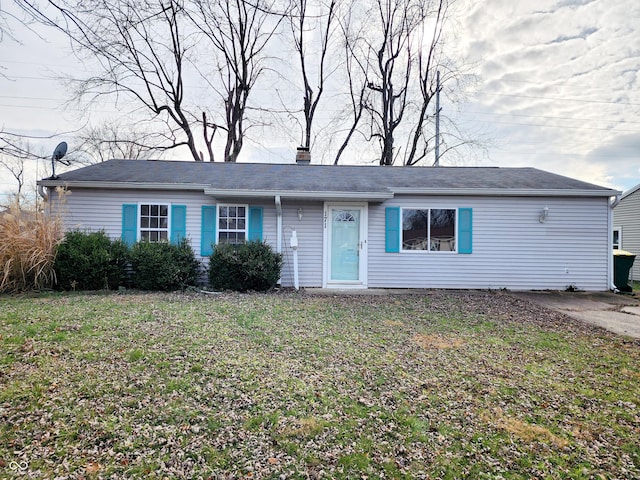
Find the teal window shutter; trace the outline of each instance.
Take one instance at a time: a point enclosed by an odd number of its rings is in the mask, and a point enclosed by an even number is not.
[[[186,206],[182,205],[172,205],[171,210],[171,243],[175,244],[179,243],[182,239],[186,237]]]
[[[121,238],[123,242],[130,246],[136,242],[137,238],[137,216],[138,208],[137,204],[122,204],[122,229]]]
[[[201,256],[210,256],[213,252],[213,246],[216,242],[216,220],[217,206],[202,206],[202,215],[201,238]]]
[[[248,237],[248,241],[262,241],[263,219],[263,207],[250,207],[249,210]]]
[[[385,251],[388,253],[396,253],[400,251],[400,207],[387,207],[385,210],[385,223],[386,227],[385,236],[385,244],[386,246]]]
[[[463,254],[472,254],[472,208],[460,208],[458,212],[459,223],[458,230],[458,253]]]

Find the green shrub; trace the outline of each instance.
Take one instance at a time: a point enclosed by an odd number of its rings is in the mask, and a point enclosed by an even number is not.
[[[126,268],[128,261],[128,248],[124,243],[118,240],[112,242],[104,231],[90,232],[73,231],[66,233],[63,241],[58,248],[54,268],[56,272],[58,287],[67,290],[85,290],[116,289],[126,283]]]
[[[200,269],[200,263],[195,257],[194,253],[188,241],[184,239],[178,244],[172,244],[164,242],[153,243],[149,242],[138,242],[131,248],[132,287],[144,290],[159,290],[168,291],[184,289],[188,286],[196,285]]]
[[[274,252],[268,244],[258,241],[254,241],[238,245],[225,244],[216,245],[210,260],[208,273],[210,285],[215,289],[223,290],[246,291],[250,290],[259,291],[266,291],[274,287],[280,277],[282,264],[282,255]]]

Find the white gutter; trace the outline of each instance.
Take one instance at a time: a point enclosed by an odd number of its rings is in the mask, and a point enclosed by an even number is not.
[[[614,282],[614,278],[613,271],[614,267],[613,248],[613,210],[619,202],[621,198],[620,194],[618,194],[609,201],[608,217],[608,229],[607,227],[608,235],[607,247],[608,255],[608,284],[613,292],[617,292],[619,291]]]
[[[595,197],[608,197],[619,195],[623,192],[613,190],[567,189],[511,189],[489,188],[435,188],[391,187],[384,191],[364,192],[344,191],[309,191],[220,189],[212,188],[210,184],[175,183],[131,182],[97,181],[65,181],[50,179],[39,180],[38,185],[49,187],[63,186],[67,188],[75,187],[80,188],[127,189],[201,191],[207,195],[238,198],[273,197],[277,195],[282,198],[305,199],[322,199],[329,200],[355,199],[375,201],[382,201],[393,198],[395,194],[445,195],[474,196],[490,195],[495,196],[524,196]]]
[[[615,208],[624,196],[624,195],[617,194],[616,196],[611,198],[610,204],[610,208],[613,209]]]
[[[46,179],[37,182],[40,186],[53,187],[62,186],[66,188],[74,187],[79,188],[125,189],[161,190],[186,190],[203,191],[211,185],[205,184],[177,183],[162,183],[140,182],[122,182],[100,181],[66,181]]]
[[[277,253],[282,253],[282,238],[283,234],[282,223],[282,211],[281,198],[279,195],[275,195],[276,216],[277,222],[276,245],[276,249]]]
[[[253,190],[223,189],[211,188],[209,187],[204,189],[204,194],[219,197],[234,197],[238,198],[267,197],[280,196],[281,198],[298,199],[323,199],[327,200],[336,199],[340,200],[344,199],[375,200],[381,201],[393,198],[393,193],[390,191],[366,192],[359,192],[347,191],[343,192],[337,191],[304,191],[282,190]]]
[[[464,188],[460,189],[452,188],[425,188],[401,187],[389,187],[393,194],[407,194],[461,196],[531,196],[536,197],[541,196],[576,197],[609,197],[622,193],[614,190],[564,189],[509,189],[487,188]]]
[[[44,187],[42,184],[38,184],[37,190],[40,196],[43,198],[46,203],[49,199],[47,192],[45,192]]]
[[[265,198],[278,196],[282,198],[307,199],[346,200],[350,199],[359,200],[382,201],[393,198],[393,193],[387,190],[378,192],[328,191],[300,191],[278,190],[232,189],[222,189],[212,188],[210,184],[176,183],[130,182],[98,181],[85,181],[73,180],[69,181],[49,179],[42,179],[37,184],[49,187],[63,186],[67,188],[92,188],[122,190],[127,189],[174,191],[199,191],[207,195],[224,198]]]

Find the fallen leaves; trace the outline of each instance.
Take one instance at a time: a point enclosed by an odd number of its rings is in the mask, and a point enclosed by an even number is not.
[[[27,462],[31,478],[42,478],[269,478],[567,478],[587,467],[592,478],[640,478],[640,464],[633,453],[640,440],[639,386],[640,346],[507,295],[483,292],[428,292],[424,295],[321,297],[298,293],[200,296],[176,294],[56,295],[31,298],[4,298],[0,316],[0,460]]]
[[[461,339],[455,338],[449,338],[436,334],[415,334],[412,339],[414,343],[425,349],[435,349],[440,350],[461,347],[464,343]]]

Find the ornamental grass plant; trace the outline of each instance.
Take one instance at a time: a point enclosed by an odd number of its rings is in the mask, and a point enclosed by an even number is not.
[[[14,201],[4,213],[0,214],[0,292],[18,292],[37,289],[50,288],[55,282],[56,276],[53,268],[57,247],[63,236],[63,228],[61,218],[57,215],[49,215],[37,206],[30,206]]]

